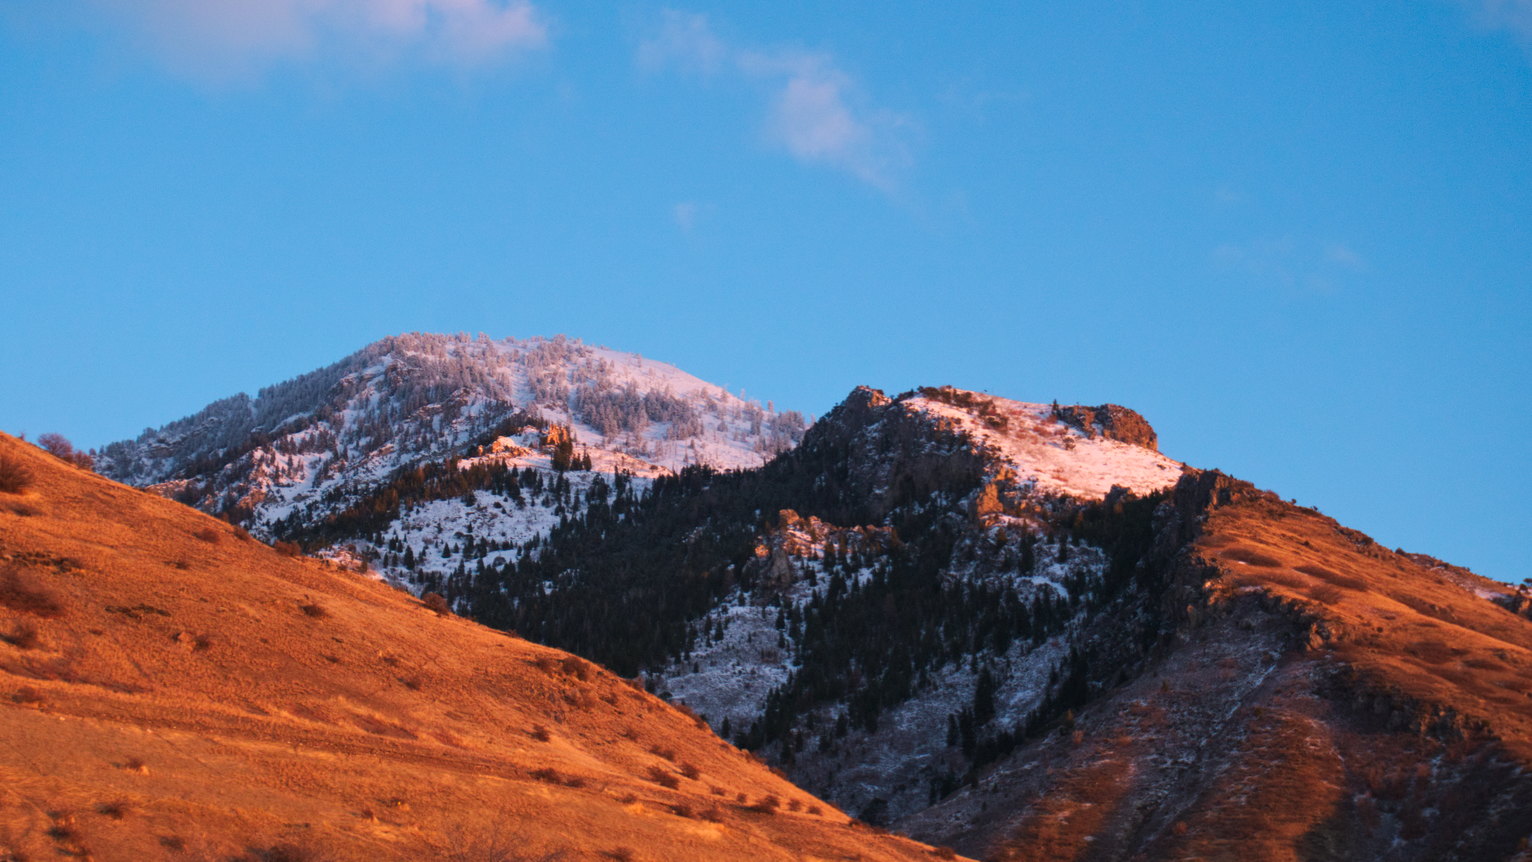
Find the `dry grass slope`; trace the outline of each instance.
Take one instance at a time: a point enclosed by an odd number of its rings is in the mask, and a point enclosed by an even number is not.
[[[484,628],[361,576],[265,546],[196,511],[67,466],[30,446],[0,434],[0,463],[31,477],[0,502],[0,773],[0,858],[352,860],[417,859],[828,859],[909,860],[932,858],[932,849],[901,838],[868,832],[697,725],[694,719],[590,663]]]

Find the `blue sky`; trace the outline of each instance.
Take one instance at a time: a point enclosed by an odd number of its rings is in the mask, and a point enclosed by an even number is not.
[[[1247,478],[1376,536],[1511,581],[1528,576],[1532,337],[1532,0],[1404,0],[1400,2],[716,4],[509,2],[494,0],[9,0],[0,10],[0,429],[60,433],[94,447],[327,363],[383,335],[409,330],[568,335],[651,356],[780,406],[821,414],[859,383],[895,391],[944,382],[1025,400],[1129,404],[1151,419],[1168,455]]]

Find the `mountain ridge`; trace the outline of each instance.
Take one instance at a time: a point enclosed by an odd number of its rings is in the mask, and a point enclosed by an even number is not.
[[[699,711],[714,729],[783,769],[797,782],[862,818],[992,858],[1164,858],[1237,852],[1238,842],[1218,830],[1224,779],[1238,773],[1276,819],[1244,822],[1231,832],[1276,859],[1353,852],[1405,859],[1516,857],[1516,818],[1532,809],[1525,772],[1532,761],[1532,710],[1516,690],[1532,679],[1525,595],[1432,559],[1390,551],[1325,517],[1216,471],[1201,471],[1161,454],[1152,425],[1127,407],[1026,403],[943,386],[890,395],[860,386],[801,437],[758,466],[721,470],[701,463],[637,474],[602,454],[571,465],[572,436],[533,424],[453,438],[457,449],[348,497],[343,507],[316,508],[257,525],[422,592],[433,590],[478,619],[642,677],[648,689]],[[1343,741],[1360,753],[1308,758],[1313,780],[1343,788],[1286,805],[1292,778],[1259,768],[1289,746],[1335,749]],[[1399,786],[1402,764],[1443,763]],[[1490,814],[1466,825],[1469,800]],[[1054,763],[1046,781],[1027,764]]]

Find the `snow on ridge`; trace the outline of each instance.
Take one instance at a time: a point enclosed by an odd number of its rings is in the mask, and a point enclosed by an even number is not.
[[[1094,500],[1103,499],[1113,486],[1121,486],[1141,495],[1169,487],[1179,479],[1185,465],[1150,449],[1082,431],[1053,417],[1052,406],[1018,401],[974,393],[964,394],[991,404],[1004,427],[997,427],[971,410],[929,397],[915,395],[900,402],[904,408],[952,425],[1014,470],[1017,483],[1029,483],[1038,491]]]

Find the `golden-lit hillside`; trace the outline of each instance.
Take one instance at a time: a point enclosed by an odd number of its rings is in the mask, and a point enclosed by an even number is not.
[[[1532,622],[1502,605],[1511,588],[1424,557],[1389,550],[1324,516],[1209,473],[1201,487],[1225,498],[1205,509],[1189,498],[1196,480],[1185,481],[1175,497],[1193,543],[1174,557],[1176,636],[1143,674],[1100,692],[1096,701],[973,780],[974,786],[899,824],[912,834],[1001,860],[1182,859],[1237,860],[1393,859],[1532,859]]]
[[[587,662],[430,608],[362,574],[283,554],[204,514],[71,467],[20,441],[0,434],[0,457],[31,475],[24,489],[0,499],[0,859],[616,859],[928,859],[942,852],[864,827],[789,783],[685,714]]]

